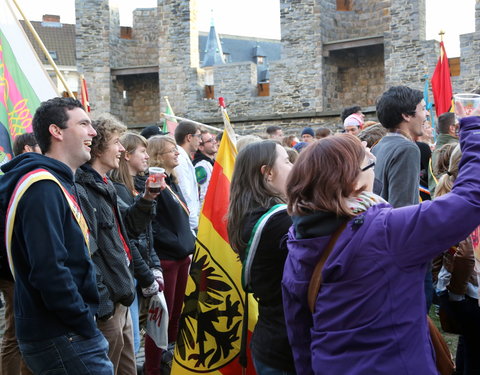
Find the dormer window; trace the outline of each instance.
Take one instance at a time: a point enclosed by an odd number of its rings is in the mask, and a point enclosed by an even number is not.
[[[48,51],[52,59],[55,61],[58,59],[57,52],[55,51]]]

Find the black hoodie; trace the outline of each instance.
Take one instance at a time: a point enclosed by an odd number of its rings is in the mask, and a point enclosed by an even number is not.
[[[25,341],[49,339],[71,332],[87,337],[93,337],[98,333],[94,319],[99,300],[94,270],[82,232],[61,189],[55,182],[46,180],[34,183],[21,198],[17,208],[12,241],[12,255],[15,268],[15,321],[17,338]],[[29,172],[39,168],[45,169],[54,175],[72,196],[77,198],[73,173],[69,167],[60,161],[35,153],[27,153],[17,157],[1,167],[5,174],[0,179],[0,204],[6,208],[19,179]]]

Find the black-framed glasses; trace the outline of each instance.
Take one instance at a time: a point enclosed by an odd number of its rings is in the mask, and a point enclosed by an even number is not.
[[[366,166],[362,168],[361,169],[362,172],[374,167],[375,165],[375,161],[373,161]]]
[[[194,137],[202,138],[201,137],[201,133],[197,133],[199,134],[189,134],[192,135]]]
[[[216,143],[216,139],[213,137],[211,138],[201,142],[202,147],[204,144],[212,142],[212,143]]]

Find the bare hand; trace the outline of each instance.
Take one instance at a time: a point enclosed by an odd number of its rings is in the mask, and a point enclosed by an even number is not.
[[[156,199],[160,193],[162,191],[166,188],[167,184],[166,185],[165,179],[166,175],[162,174],[159,179],[158,175],[148,177],[147,181],[146,182],[145,191],[143,197],[144,198],[152,201]],[[152,183],[156,183],[154,187],[151,187]]]

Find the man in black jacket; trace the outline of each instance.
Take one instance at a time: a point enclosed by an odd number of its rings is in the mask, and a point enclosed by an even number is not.
[[[11,221],[7,220],[7,233],[12,234],[7,246],[13,261],[10,265],[15,277],[15,321],[16,335],[22,355],[29,368],[35,373],[76,374],[92,374],[113,375],[113,367],[107,356],[108,343],[96,326],[94,318],[98,307],[99,297],[96,285],[94,265],[91,260],[88,228],[79,206],[74,181],[75,170],[90,159],[90,145],[96,133],[80,102],[70,98],[55,98],[42,103],[37,110],[33,119],[34,133],[43,154],[29,153],[17,157],[1,167],[5,174],[0,181],[0,204],[4,207],[11,202],[7,215],[17,214]]]

